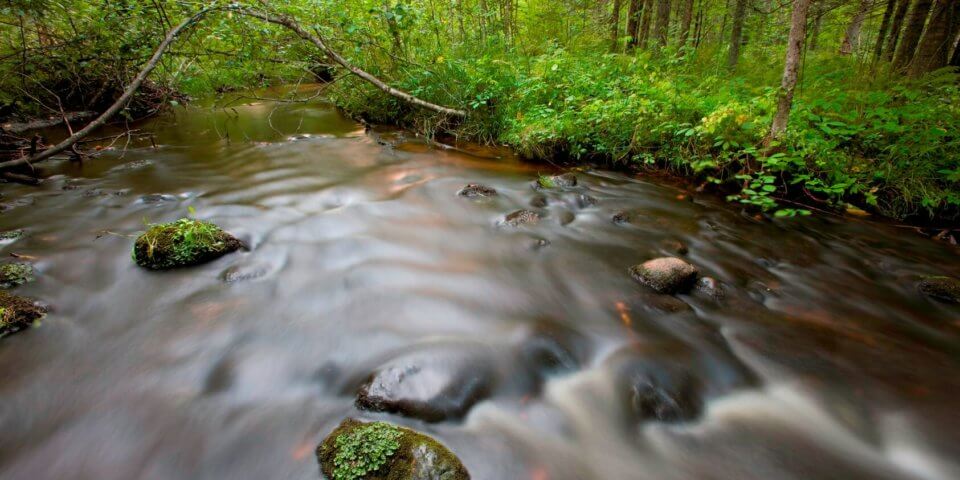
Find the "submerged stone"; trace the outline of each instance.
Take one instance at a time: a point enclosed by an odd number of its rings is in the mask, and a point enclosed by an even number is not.
[[[0,232],[0,241],[10,241],[19,239],[23,237],[26,232],[22,229],[15,229],[17,230],[12,230]]]
[[[0,266],[0,288],[12,288],[33,281],[33,276],[34,270],[31,264],[15,263],[5,263]]]
[[[613,223],[618,224],[624,224],[629,223],[630,219],[630,214],[625,211],[619,211],[614,214],[611,219]]]
[[[695,267],[680,259],[673,257],[665,257],[650,260],[642,264],[631,267],[630,272],[631,276],[640,283],[645,285],[660,293],[673,294],[689,291],[693,287],[699,271]]]
[[[183,218],[174,222],[150,225],[147,231],[136,239],[132,254],[133,258],[138,265],[146,268],[158,270],[194,265],[212,260],[243,247],[241,242],[212,223],[187,218]]]
[[[535,184],[535,188],[564,188],[577,186],[578,181],[576,176],[572,173],[563,173],[565,174],[551,176],[541,175],[537,180]]]
[[[29,327],[44,317],[47,311],[42,307],[38,306],[30,299],[0,291],[0,338]]]
[[[930,276],[921,280],[918,287],[921,292],[930,297],[937,300],[948,303],[960,303],[960,280],[951,277],[941,276]]]
[[[498,195],[498,192],[494,188],[479,184],[470,183],[457,192],[457,195],[469,198],[484,198]]]
[[[327,479],[336,480],[469,480],[470,475],[457,456],[433,438],[410,429],[383,422],[365,423],[347,417],[317,448],[316,453],[322,472]]]
[[[515,227],[523,225],[534,225],[539,223],[541,217],[537,212],[530,210],[522,209],[508,214],[504,219],[502,223],[504,225]]]
[[[717,280],[711,277],[702,277],[697,280],[695,287],[697,292],[716,300],[720,300],[724,298],[725,294],[722,284]]]
[[[495,381],[490,362],[482,353],[460,346],[456,348],[433,348],[402,357],[383,366],[373,373],[359,390],[356,405],[362,409],[395,413],[431,422],[463,417],[474,404],[488,395]]]

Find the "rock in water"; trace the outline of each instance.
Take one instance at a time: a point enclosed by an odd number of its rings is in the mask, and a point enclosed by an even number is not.
[[[31,326],[37,321],[43,318],[46,313],[45,309],[34,304],[34,302],[26,298],[0,291],[0,337],[3,337],[23,329]]]
[[[34,279],[33,274],[34,270],[31,264],[15,263],[5,263],[0,266],[0,288],[11,288],[22,285],[31,281]]]
[[[489,394],[495,381],[489,360],[479,352],[464,352],[464,347],[460,345],[458,349],[430,349],[402,357],[387,364],[375,371],[359,390],[356,403],[359,408],[370,410],[391,412],[431,422],[462,417],[477,402]]]
[[[194,265],[212,260],[243,247],[241,242],[212,223],[187,218],[183,218],[174,222],[150,225],[147,231],[136,239],[132,254],[136,263],[142,267],[158,270]]]
[[[572,173],[564,173],[564,174],[552,176],[540,176],[534,185],[535,188],[564,188],[577,186],[578,182],[577,177]]]
[[[348,417],[317,447],[316,454],[325,478],[334,480],[349,479],[380,480],[469,480],[470,475],[457,456],[433,438],[415,431],[383,422],[363,423]]]
[[[696,283],[696,290],[706,296],[715,300],[721,300],[725,297],[725,292],[721,283],[717,280],[711,277],[700,277]]]
[[[523,225],[534,225],[540,222],[540,215],[534,211],[523,209],[511,213],[506,216],[501,224],[513,227],[517,227]]]
[[[675,257],[665,257],[650,260],[642,264],[631,267],[630,272],[634,279],[660,293],[671,294],[687,292],[694,286],[698,273],[697,268]]]
[[[921,280],[918,286],[919,290],[926,295],[937,300],[948,303],[960,303],[960,280],[951,277],[941,276],[931,276]]]
[[[458,192],[457,195],[469,198],[484,198],[498,195],[497,191],[493,188],[480,184],[474,184],[472,183],[467,185]]]

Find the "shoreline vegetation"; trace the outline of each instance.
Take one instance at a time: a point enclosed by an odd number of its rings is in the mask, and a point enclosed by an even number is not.
[[[109,6],[83,0],[58,5],[22,0],[1,8],[17,22],[2,26],[3,52],[0,117],[67,116],[66,111],[117,111],[113,121],[127,122],[177,106],[188,98],[276,84],[326,80],[323,94],[349,115],[370,123],[398,125],[428,136],[509,146],[528,159],[566,165],[591,164],[660,172],[689,180],[697,189],[716,192],[755,215],[787,217],[826,212],[872,215],[930,229],[942,238],[955,242],[960,211],[960,47],[960,7],[943,0],[842,1],[796,0],[779,5],[705,0],[642,0],[562,3],[560,10],[543,1],[455,2],[451,11],[433,0],[361,2],[335,9],[294,1],[263,14],[242,3],[195,5],[173,2],[123,2]],[[7,158],[45,153],[46,145],[4,129]],[[73,159],[87,155],[73,144],[61,149]],[[34,171],[7,170],[8,180]],[[143,84],[124,99],[134,80]]]

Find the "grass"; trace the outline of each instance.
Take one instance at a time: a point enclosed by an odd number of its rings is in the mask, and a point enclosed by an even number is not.
[[[131,255],[138,265],[153,269],[163,269],[196,264],[212,259],[239,248],[239,242],[214,224],[190,218],[182,218],[173,222],[148,225],[148,229],[136,241]]]

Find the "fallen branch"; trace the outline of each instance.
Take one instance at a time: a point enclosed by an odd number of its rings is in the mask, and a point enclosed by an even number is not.
[[[0,170],[23,165],[27,165],[44,160],[73,147],[93,131],[102,126],[111,118],[124,108],[148,76],[157,66],[161,57],[180,34],[210,12],[216,10],[229,10],[247,16],[285,27],[316,46],[334,61],[354,74],[372,84],[382,91],[408,103],[450,116],[462,118],[467,115],[466,111],[445,107],[425,101],[401,90],[391,87],[375,76],[355,66],[326,45],[320,37],[305,30],[291,17],[273,15],[234,4],[227,7],[207,7],[186,19],[168,32],[147,63],[134,79],[124,90],[123,94],[105,111],[83,128],[57,144],[44,150],[0,163]]]

